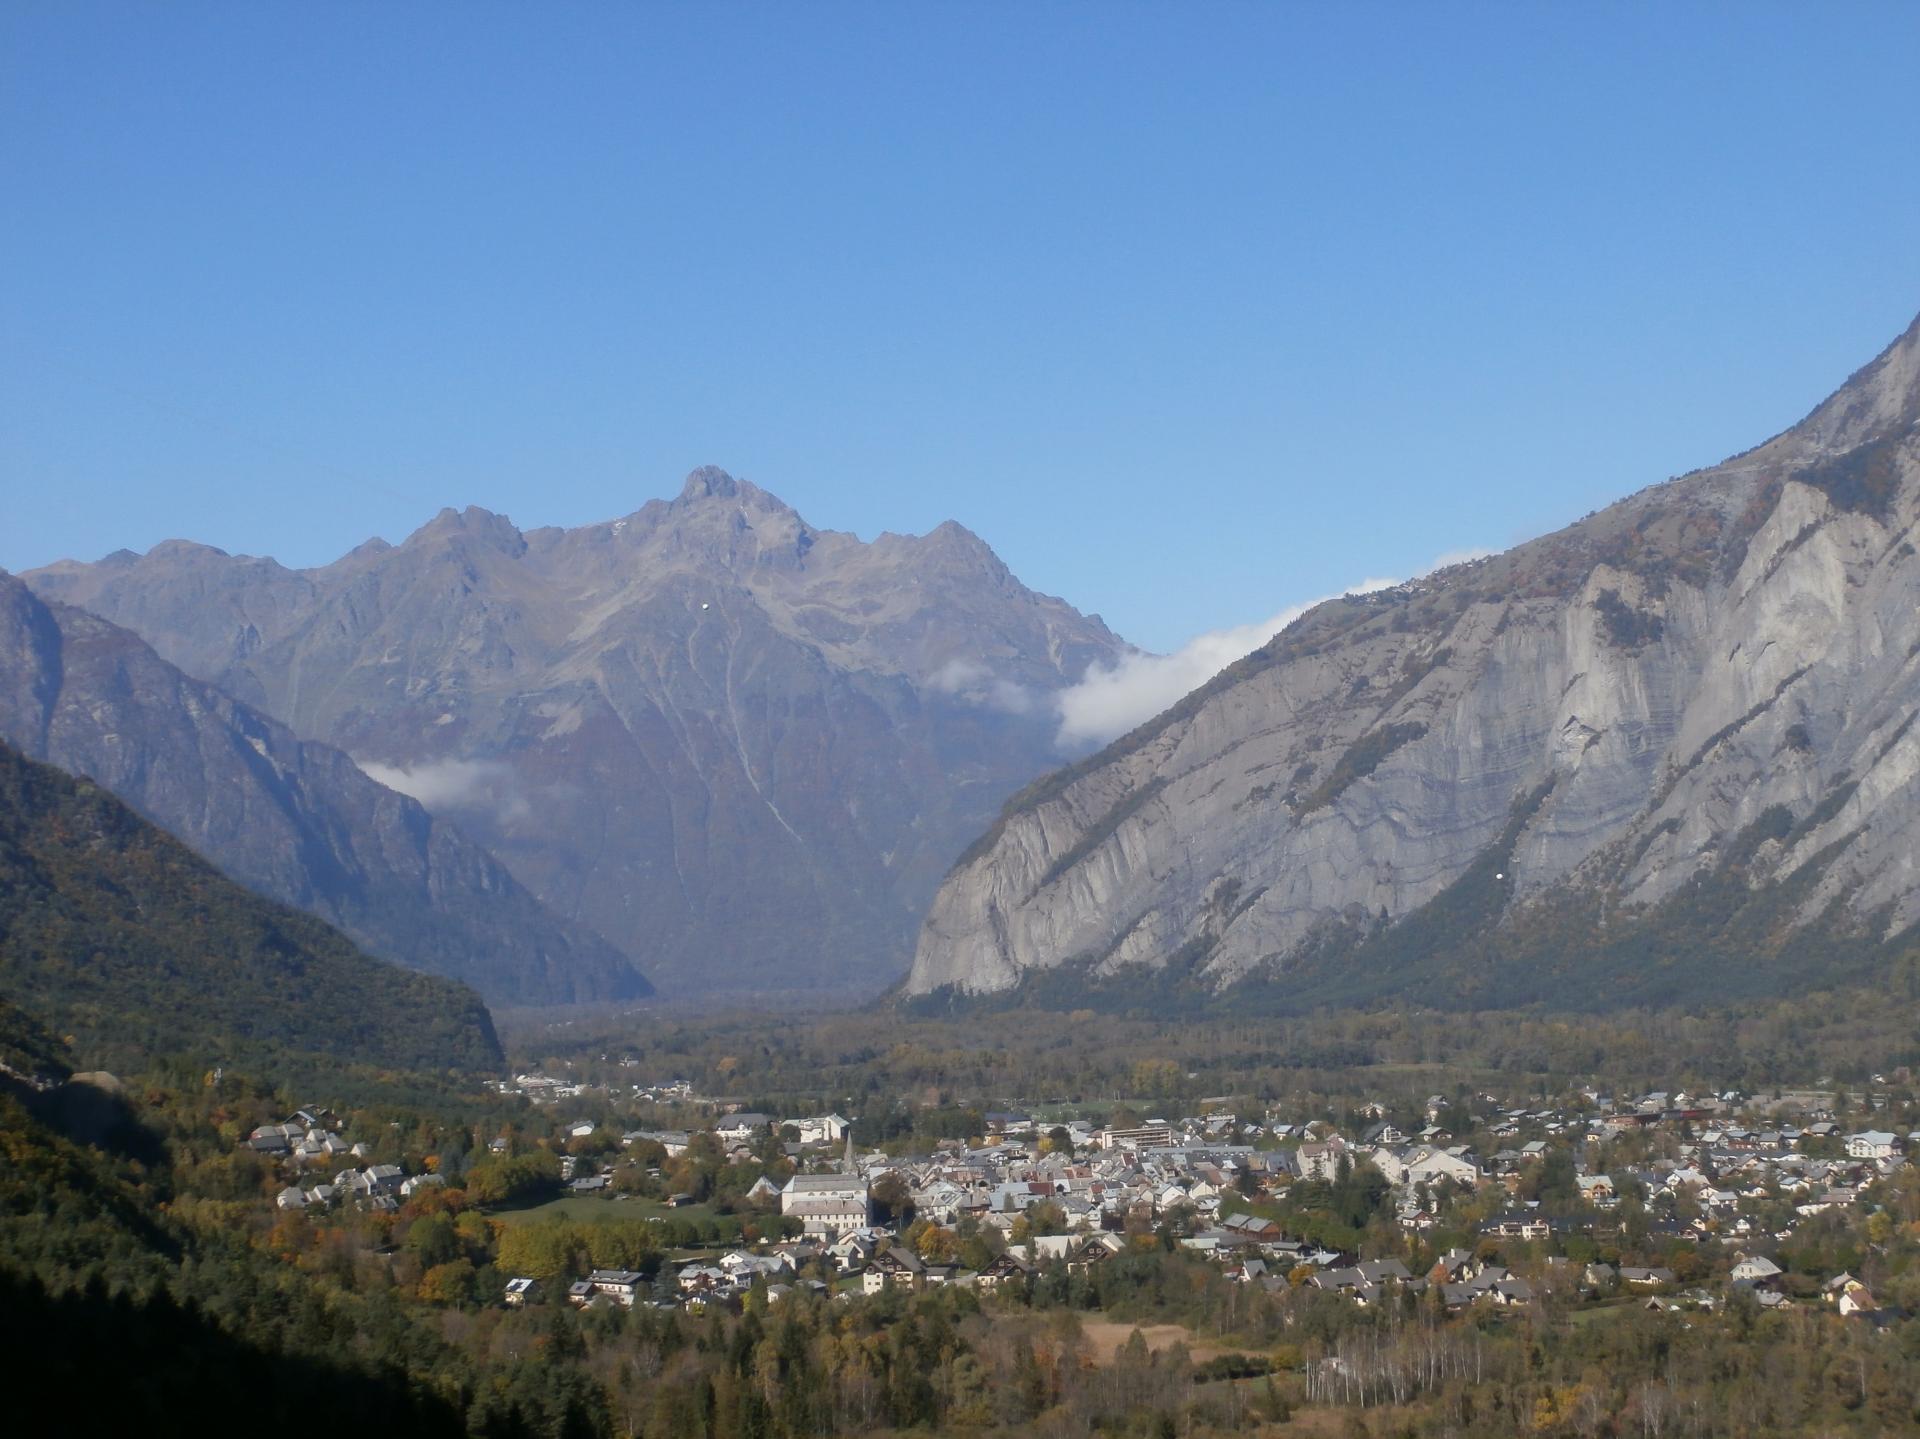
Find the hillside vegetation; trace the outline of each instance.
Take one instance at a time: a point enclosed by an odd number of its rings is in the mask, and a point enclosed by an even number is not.
[[[250,894],[100,788],[0,746],[0,991],[74,1040],[76,1051],[98,1065],[161,1052],[200,1052],[213,1061],[283,1049],[372,1065],[431,1071],[484,1069],[501,1060],[490,1017],[476,994],[461,984],[400,969],[367,956],[322,922]]]

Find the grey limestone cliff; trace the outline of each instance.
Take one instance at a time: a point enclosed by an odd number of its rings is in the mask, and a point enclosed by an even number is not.
[[[1826,959],[1808,937],[1881,945],[1920,922],[1920,555],[1920,320],[1797,427],[1726,464],[1648,489],[1555,535],[1395,590],[1324,604],[1155,721],[1019,796],[946,878],[922,927],[907,993],[1002,991],[1046,975],[1084,985],[1180,970],[1180,983],[1213,991],[1251,978],[1278,994],[1594,1001],[1608,985],[1629,996],[1671,997],[1780,984],[1789,953],[1807,983]]]

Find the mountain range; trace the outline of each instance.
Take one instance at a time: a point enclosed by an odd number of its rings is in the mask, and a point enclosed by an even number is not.
[[[909,997],[1024,995],[1296,1007],[1394,998],[1442,1004],[1599,1006],[1715,1000],[1798,989],[1915,961],[1920,887],[1920,320],[1793,429],[1723,464],[1647,489],[1558,533],[1396,589],[1325,603],[1147,725],[1020,793],[953,868],[931,905],[904,990]]]
[[[141,654],[141,674],[155,674],[144,645],[192,680],[169,679],[173,714],[101,718],[87,744],[35,741],[42,701],[3,727],[30,751],[91,774],[265,891],[300,901],[305,878],[264,875],[195,826],[207,799],[180,766],[164,801],[141,762],[116,749],[179,725],[179,712],[216,714],[220,748],[248,767],[299,773],[272,792],[316,792],[303,773],[323,763],[342,792],[345,757],[496,859],[545,911],[487,918],[488,931],[547,927],[532,948],[551,955],[562,933],[575,943],[576,998],[621,993],[617,967],[583,935],[597,936],[673,993],[876,992],[904,971],[925,905],[953,860],[1015,790],[1056,765],[1054,693],[1128,650],[1099,620],[1022,586],[979,538],[950,522],[923,536],[882,535],[872,542],[812,527],[773,495],[713,468],[689,476],[680,495],[605,524],[524,531],[484,509],[447,510],[396,546],[373,540],[328,566],[303,571],[178,540],[89,564],[62,562],[23,576],[64,630]],[[557,966],[531,960],[527,989],[564,999]],[[15,692],[35,695],[48,670],[16,659]],[[429,823],[394,795],[383,831]],[[402,945],[371,943],[375,951],[419,963]],[[102,666],[99,692],[120,694]],[[488,993],[516,992],[498,975]]]
[[[296,738],[288,728],[165,662],[139,636],[72,607],[39,599],[18,579],[0,573],[0,737],[33,758],[96,781],[249,888],[335,924],[375,956],[471,983],[495,1003],[536,1005],[639,997],[649,992],[647,981],[618,951],[588,929],[555,918],[486,851],[413,800],[375,783],[338,749]]]

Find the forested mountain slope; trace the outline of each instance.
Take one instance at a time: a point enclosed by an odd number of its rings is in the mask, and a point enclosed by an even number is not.
[[[488,1013],[471,989],[370,958],[320,921],[244,890],[104,790],[0,745],[0,991],[32,1016],[46,1019],[95,1060],[197,1052],[213,1059],[288,1049],[366,1065],[432,1071],[491,1069],[501,1060]],[[35,1051],[29,1051],[13,1067],[31,1069]]]
[[[681,494],[606,524],[525,531],[485,510],[446,511],[396,547],[372,541],[323,569],[299,571],[178,541],[88,565],[60,563],[27,576],[34,588],[133,628],[172,661],[311,737],[339,746],[473,835],[549,906],[606,936],[672,990],[878,989],[903,971],[924,906],[951,861],[1012,792],[1055,763],[1052,694],[1125,649],[1100,622],[1021,585],[979,539],[951,522],[924,536],[883,535],[871,542],[810,526],[773,495],[711,468],[690,475]]]
[[[1786,991],[1813,979],[1874,972],[1909,951],[1920,908],[1920,553],[1920,320],[1794,429],[1727,463],[1644,491],[1556,534],[1410,585],[1324,604],[1153,722],[1017,797],[947,877],[925,921],[906,993],[986,993],[1038,986],[1058,995],[1203,995],[1238,985],[1236,1004],[1304,1005],[1393,995],[1440,1003],[1650,1003]]]
[[[336,925],[381,958],[469,982],[497,1003],[542,1004],[642,996],[649,988],[627,959],[592,932],[553,917],[492,856],[413,800],[375,783],[338,749],[297,740],[288,729],[166,663],[134,634],[67,605],[43,602],[17,579],[0,573],[0,738],[35,758],[90,777],[249,887]]]

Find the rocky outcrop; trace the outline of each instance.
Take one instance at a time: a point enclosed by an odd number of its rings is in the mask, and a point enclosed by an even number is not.
[[[1884,953],[1920,919],[1920,726],[1920,321],[1795,429],[1727,464],[1649,489],[1553,536],[1391,591],[1327,603],[1142,729],[1019,796],[946,878],[921,931],[907,993],[987,993],[1038,982],[1222,989],[1251,980],[1279,1003],[1406,995],[1437,1001],[1662,999],[1781,988]]]
[[[1101,623],[1022,586],[979,539],[951,522],[921,537],[886,534],[871,542],[812,527],[772,495],[715,469],[694,472],[679,495],[607,524],[524,531],[485,510],[445,511],[397,547],[371,543],[323,569],[300,571],[178,542],[88,565],[58,564],[25,577],[36,589],[135,628],[171,661],[312,737],[346,749],[382,781],[406,790],[477,838],[549,907],[606,935],[671,991],[878,990],[905,970],[923,907],[954,857],[1017,788],[1054,765],[1052,694],[1125,649]]]
[[[300,740],[283,726],[165,662],[134,634],[87,613],[36,597],[20,580],[0,573],[0,737],[30,757],[91,779],[249,888],[334,924],[374,955],[415,969],[466,981],[495,1003],[535,1005],[642,997],[650,987],[624,956],[592,932],[555,918],[486,851],[414,801],[371,780],[343,751]]]

